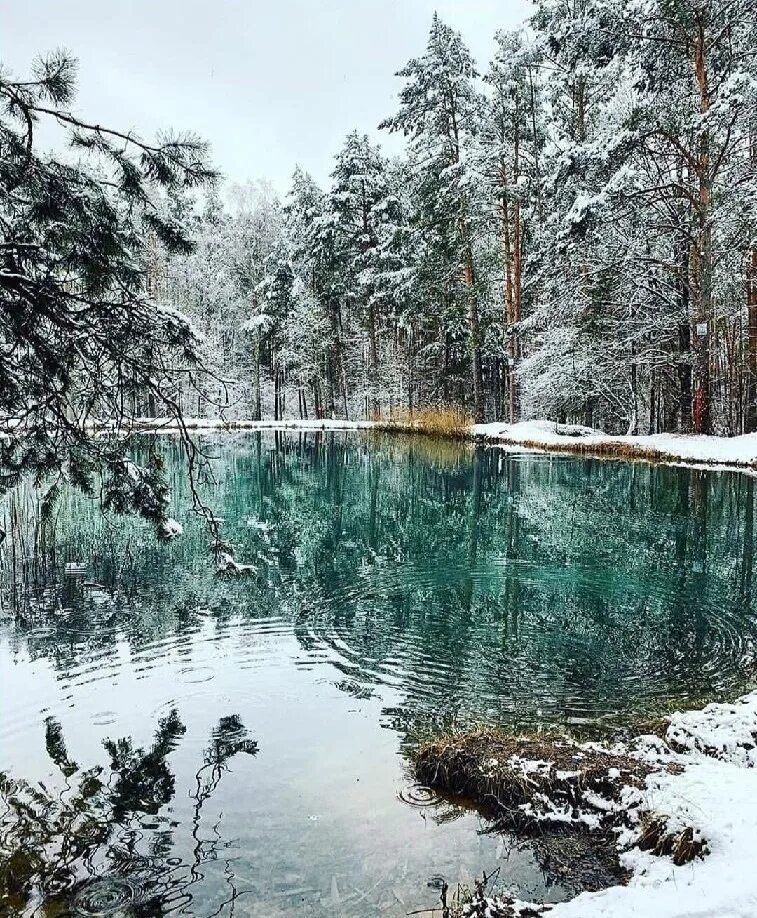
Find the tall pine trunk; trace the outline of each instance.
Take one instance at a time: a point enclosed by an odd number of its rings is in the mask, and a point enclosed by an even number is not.
[[[746,412],[746,432],[757,432],[757,244],[751,248],[750,260],[747,270],[747,289],[748,337],[747,341],[748,351],[747,359],[748,367],[747,401]]]
[[[701,133],[696,160],[696,174],[698,189],[695,235],[692,247],[691,269],[692,273],[692,299],[695,349],[694,362],[694,386],[692,410],[694,430],[698,433],[709,433],[711,429],[710,380],[710,327],[712,312],[712,264],[710,142],[709,131],[705,128]],[[697,32],[694,43],[694,62],[697,84],[699,91],[700,113],[705,116],[710,108],[710,93],[705,50],[705,14],[702,10],[698,13]]]
[[[378,359],[377,336],[375,306],[371,301],[368,311],[368,362],[369,378],[368,382],[370,413],[372,419],[378,419],[380,414],[380,408],[377,393]]]
[[[692,331],[690,318],[691,312],[690,281],[690,261],[691,249],[688,230],[689,216],[689,206],[682,199],[677,209],[677,231],[675,280],[678,298],[680,320],[678,324],[678,352],[677,373],[679,386],[678,421],[678,430],[687,433],[692,431],[692,352],[691,345]],[[677,166],[677,180],[680,187],[684,182],[684,164],[681,160]]]
[[[484,400],[481,340],[476,280],[470,231],[467,216],[464,211],[459,220],[459,231],[463,252],[463,278],[467,299],[467,310],[473,391],[473,401],[474,419],[476,423],[482,423],[484,419]]]
[[[508,416],[511,423],[518,421],[520,414],[520,394],[516,371],[520,351],[518,334],[512,329],[521,319],[522,285],[522,242],[520,204],[516,199],[511,205],[504,190],[500,212],[501,224],[501,245],[505,283],[505,327],[507,342],[509,407]],[[516,139],[514,149],[514,171],[513,178],[517,181],[519,162],[519,155],[516,125]],[[500,179],[503,189],[507,188],[507,168],[504,162],[500,163]]]
[[[458,232],[462,257],[463,279],[467,300],[467,310],[473,391],[474,422],[481,424],[484,420],[484,402],[482,356],[478,301],[472,242],[467,200],[464,194],[460,199],[458,223]],[[449,137],[452,142],[452,164],[460,165],[460,137],[457,122],[456,102],[453,95],[450,100],[450,118],[451,132]]]
[[[757,244],[753,244],[751,250],[747,267],[747,284],[746,295],[748,322],[747,353],[747,398],[745,424],[746,432],[757,432]],[[757,172],[757,131],[754,131],[750,139],[751,161],[753,169]]]
[[[380,409],[377,393],[378,358],[376,308],[373,296],[370,292],[367,315],[368,321],[368,389],[369,415],[374,419],[379,419]],[[361,181],[362,201],[361,209],[364,241],[363,250],[364,256],[370,248],[370,211],[365,180]]]
[[[261,348],[260,333],[259,329],[256,333],[255,364],[254,391],[254,420],[261,421]]]

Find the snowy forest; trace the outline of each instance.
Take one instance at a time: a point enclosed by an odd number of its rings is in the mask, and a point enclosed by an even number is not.
[[[0,52],[0,697],[0,902],[0,917],[119,915],[506,918],[716,918],[757,915],[753,863],[757,820],[757,0],[534,0],[516,29],[517,5],[486,0],[284,0],[269,2],[6,3]],[[175,117],[183,131],[155,129]]]
[[[481,71],[460,35],[435,16],[426,47],[398,73],[399,102],[380,127],[407,137],[406,156],[388,159],[360,128],[349,134],[334,159],[330,186],[320,188],[301,164],[283,201],[263,182],[171,205],[192,221],[196,249],[183,257],[154,256],[149,280],[162,299],[187,313],[210,340],[215,372],[195,391],[181,393],[182,408],[191,415],[371,419],[406,416],[425,406],[458,405],[477,421],[548,417],[625,433],[688,431],[732,435],[757,429],[757,23],[753,0],[666,1],[541,0],[526,29],[496,34],[496,55]]]

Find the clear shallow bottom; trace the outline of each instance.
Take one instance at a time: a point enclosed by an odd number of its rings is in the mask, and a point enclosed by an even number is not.
[[[0,628],[0,763],[9,810],[1,819],[0,914],[31,913],[42,900],[63,914],[210,914],[399,915],[434,904],[438,876],[453,884],[500,866],[499,882],[516,885],[523,898],[559,899],[574,891],[554,879],[532,850],[486,832],[486,823],[413,787],[400,751],[410,732],[443,722],[489,721],[508,726],[617,721],[737,689],[750,677],[757,629],[752,602],[753,480],[743,476],[467,450],[443,444],[271,435],[209,442],[218,456],[213,499],[240,560],[255,566],[244,578],[216,577],[208,560],[204,530],[181,509],[186,501],[178,458],[165,442],[185,533],[176,543],[156,547],[149,532],[132,522],[103,523],[89,503],[69,494],[61,507],[50,565],[30,565],[29,535],[17,523],[5,565],[15,567],[17,619]],[[32,514],[30,494],[14,496],[14,518]],[[27,854],[8,860],[23,838]]]
[[[151,648],[133,655],[121,647],[122,663],[106,679],[98,679],[90,664],[58,682],[47,659],[32,663],[26,655],[0,658],[9,697],[25,697],[25,728],[13,727],[2,735],[3,767],[51,786],[61,774],[46,751],[45,709],[53,702],[69,756],[82,766],[108,762],[101,739],[132,736],[136,745],[149,749],[159,722],[175,713],[184,731],[176,736],[166,760],[173,788],[164,794],[162,769],[155,788],[147,782],[129,791],[124,813],[113,819],[118,801],[96,815],[114,824],[107,846],[98,846],[96,861],[114,844],[123,851],[102,861],[105,875],[129,879],[136,884],[162,878],[168,860],[163,852],[149,865],[125,855],[133,831],[135,850],[170,849],[178,889],[158,889],[159,897],[193,915],[210,915],[235,889],[244,894],[236,908],[241,914],[396,915],[433,903],[439,894],[426,885],[438,873],[455,882],[501,862],[525,885],[541,895],[545,879],[529,851],[512,851],[500,837],[481,834],[484,825],[474,813],[458,811],[417,791],[397,754],[397,734],[382,728],[382,697],[356,698],[337,686],[332,665],[309,660],[286,623],[274,621],[260,627],[233,622],[219,629],[211,621],[180,646],[160,645],[160,665],[151,665]],[[213,772],[213,732],[232,713],[258,748],[234,753]],[[137,774],[139,758],[130,761],[128,770]]]

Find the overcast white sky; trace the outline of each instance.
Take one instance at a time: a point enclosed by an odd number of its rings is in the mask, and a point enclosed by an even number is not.
[[[493,32],[521,24],[532,8],[526,0],[234,0],[3,0],[0,22],[0,62],[21,77],[37,53],[63,46],[80,58],[79,114],[119,128],[136,128],[145,136],[160,128],[193,129],[211,142],[216,166],[231,180],[267,178],[283,193],[296,163],[313,173],[319,181],[326,181],[333,157],[347,131],[357,127],[379,138],[387,152],[397,151],[400,141],[374,129],[380,120],[394,111],[400,81],[393,75],[409,58],[423,52],[433,11],[461,32],[483,70],[491,55]]]

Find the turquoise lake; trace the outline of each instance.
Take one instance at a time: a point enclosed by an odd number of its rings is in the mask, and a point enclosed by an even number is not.
[[[5,498],[4,587],[0,634],[0,915],[393,916],[435,906],[441,876],[454,886],[499,867],[498,881],[528,899],[563,900],[577,889],[551,872],[538,846],[494,832],[481,815],[431,796],[413,784],[406,753],[416,737],[440,728],[483,723],[524,731],[557,727],[596,733],[739,692],[753,683],[757,626],[754,597],[754,479],[749,475],[521,453],[428,440],[363,435],[268,433],[204,438],[213,476],[203,488],[239,561],[253,568],[239,577],[217,574],[203,522],[192,513],[178,444],[170,439],[145,440],[137,450],[158,449],[165,457],[183,535],[165,545],[140,521],[102,517],[97,502],[66,491],[50,524],[39,522],[39,497],[29,488]]]

